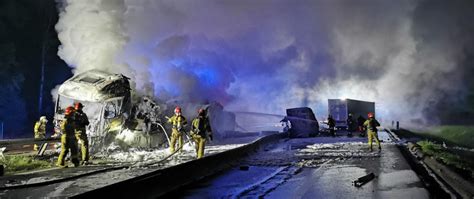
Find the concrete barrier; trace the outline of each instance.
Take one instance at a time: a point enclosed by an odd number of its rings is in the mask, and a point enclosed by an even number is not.
[[[463,198],[474,198],[474,184],[463,178],[457,173],[447,166],[441,163],[432,157],[425,154],[421,149],[419,145],[410,142],[406,145],[411,152],[418,160],[423,162],[430,170],[438,176],[458,194]]]
[[[121,198],[156,198],[186,185],[197,181],[238,164],[240,158],[244,157],[258,150],[263,146],[286,137],[289,135],[281,133],[282,134],[274,134],[259,139],[249,144],[220,153],[207,156],[201,159],[194,160],[171,167],[159,170],[134,178],[110,185],[78,195],[71,197],[74,198],[91,198],[101,196],[106,196],[112,198],[116,197]]]

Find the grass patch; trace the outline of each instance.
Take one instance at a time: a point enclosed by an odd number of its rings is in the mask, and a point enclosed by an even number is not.
[[[457,145],[469,148],[474,148],[474,126],[449,125],[444,125],[446,126],[442,126],[434,127],[423,133],[438,137],[447,141],[451,143],[453,143]]]
[[[434,142],[428,141],[420,141],[416,144],[420,145],[422,150],[425,154],[433,157],[445,164],[452,167],[463,170],[474,171],[474,169],[473,165],[469,162],[465,161],[462,157],[456,154],[451,152],[444,148],[439,144],[435,144]]]
[[[0,163],[4,165],[6,174],[11,174],[21,172],[29,171],[38,169],[49,168],[53,166],[53,164],[48,161],[35,159],[33,156],[21,155],[6,155],[5,158],[0,159]]]

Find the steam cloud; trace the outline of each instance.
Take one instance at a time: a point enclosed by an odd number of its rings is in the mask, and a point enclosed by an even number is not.
[[[465,49],[472,46],[473,25],[466,22],[474,18],[468,8],[474,6],[468,1],[439,2],[433,1],[377,1],[373,0],[351,1],[298,1],[210,0],[206,1],[104,0],[66,0],[60,3],[61,16],[56,28],[62,44],[58,53],[77,73],[93,68],[128,75],[136,82],[136,91],[168,100],[173,99],[192,102],[218,101],[231,110],[252,111],[283,114],[287,107],[309,106],[315,109],[317,116],[322,117],[327,113],[327,98],[348,98],[375,101],[378,116],[388,121],[394,119],[400,120],[423,119],[430,108],[441,100],[458,101],[467,93],[462,85],[467,67],[463,65],[467,55]]]

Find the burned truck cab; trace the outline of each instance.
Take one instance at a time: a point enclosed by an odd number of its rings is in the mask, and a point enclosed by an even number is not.
[[[130,114],[131,106],[131,92],[129,78],[120,74],[111,74],[97,70],[91,70],[77,75],[64,82],[59,88],[55,108],[55,113],[54,120],[56,133],[59,133],[59,127],[62,120],[64,120],[64,111],[68,106],[72,106],[76,102],[81,102],[84,106],[83,111],[87,114],[90,124],[87,128],[87,133],[92,145],[103,140],[106,136],[107,132],[114,131],[120,131]]]

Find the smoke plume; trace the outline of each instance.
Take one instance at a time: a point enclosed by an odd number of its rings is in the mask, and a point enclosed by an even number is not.
[[[320,118],[327,113],[327,98],[346,98],[375,101],[378,116],[388,121],[393,119],[410,121],[433,122],[433,118],[425,119],[426,114],[433,112],[432,108],[441,101],[460,102],[468,93],[464,86],[467,54],[465,49],[472,49],[472,11],[473,5],[468,1],[433,2],[419,1],[377,1],[373,0],[349,1],[342,0],[330,1],[297,1],[211,0],[203,2],[187,0],[178,1],[132,0],[66,0],[60,3],[61,15],[56,27],[62,44],[58,53],[77,73],[94,68],[112,72],[119,72],[129,76],[135,81],[137,91],[147,95],[153,95],[162,99],[196,102],[218,101],[231,110],[263,112],[281,114],[288,107],[310,106]]]

